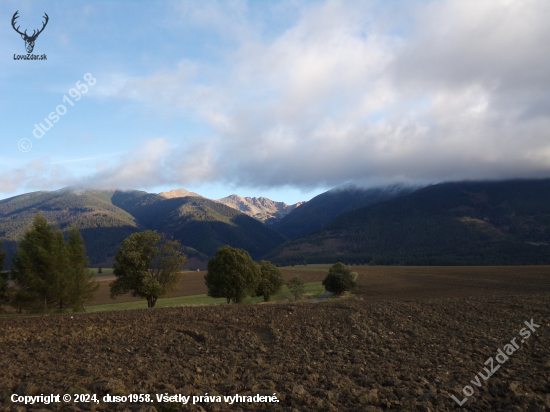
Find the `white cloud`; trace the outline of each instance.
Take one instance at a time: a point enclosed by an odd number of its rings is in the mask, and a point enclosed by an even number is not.
[[[160,184],[179,185],[188,185],[197,182],[201,183],[210,181],[217,176],[212,142],[191,142],[184,148],[175,145],[167,138],[160,138],[147,141],[139,147],[119,158],[115,163],[97,163],[97,172],[85,180],[80,180],[78,184],[84,186],[111,189],[116,188],[121,189],[150,188]]]
[[[367,182],[434,182],[446,180],[550,176],[550,28],[550,2],[534,0],[446,0],[426,2],[404,2],[327,0],[303,6],[277,4],[281,11],[295,10],[294,25],[264,36],[266,28],[246,2],[187,2],[178,4],[175,11],[198,28],[228,35],[230,47],[224,47],[216,61],[181,60],[180,64],[141,78],[119,74],[95,90],[105,97],[137,101],[162,115],[191,116],[211,127],[212,135],[198,137],[190,142],[182,136],[153,140],[121,160],[119,164],[99,171],[89,180],[113,187],[143,187],[170,183],[189,184],[225,181],[236,185],[310,187],[339,184],[351,180]]]
[[[7,193],[11,193],[17,190],[34,190],[38,189],[45,190],[56,189],[60,186],[70,185],[73,181],[68,171],[62,166],[52,164],[48,158],[44,158],[32,161],[22,167],[3,172],[0,176],[0,192]]]

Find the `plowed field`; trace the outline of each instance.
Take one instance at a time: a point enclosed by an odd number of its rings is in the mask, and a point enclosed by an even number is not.
[[[178,410],[369,411],[441,411],[458,409],[454,396],[461,401],[472,391],[463,406],[475,411],[550,411],[550,271],[548,267],[522,268],[476,268],[439,268],[365,268],[361,275],[356,297],[314,304],[304,303],[188,307],[94,314],[35,317],[0,318],[0,410],[144,410],[153,407],[160,411]],[[99,403],[63,403],[25,405],[10,401],[12,395],[62,395],[77,392],[88,392],[97,396]],[[156,394],[184,395],[210,397],[192,405],[156,401]],[[276,395],[279,402],[225,402],[223,396]],[[102,402],[105,395],[120,396],[150,394],[153,402]],[[496,359],[499,349],[509,353],[501,365]],[[514,338],[519,348],[507,347]],[[522,329],[531,331],[530,336],[520,335]],[[305,271],[305,267],[288,270]]]

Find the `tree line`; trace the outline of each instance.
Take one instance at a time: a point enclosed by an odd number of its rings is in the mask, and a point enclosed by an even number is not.
[[[100,283],[93,279],[93,271],[88,268],[89,263],[82,237],[77,227],[72,225],[66,241],[60,229],[50,226],[42,215],[37,214],[18,245],[18,249],[12,259],[12,270],[2,273],[7,257],[0,244],[0,306],[7,303],[21,312],[42,312],[72,310],[85,312],[85,304],[92,301]],[[187,259],[179,242],[167,239],[155,231],[148,230],[131,234],[122,242],[116,255],[113,273],[116,279],[109,285],[111,298],[128,293],[147,300],[148,308],[154,308],[159,297],[166,296],[179,285]],[[205,282],[210,297],[227,299],[227,303],[241,303],[246,296],[262,297],[266,303],[286,285],[281,271],[269,261],[255,262],[246,250],[226,246],[219,249],[209,261]],[[336,293],[354,289],[357,274],[349,271],[341,262],[331,268],[323,283],[327,290]],[[286,283],[295,300],[304,293],[304,281],[297,276]],[[9,287],[9,278],[14,284]]]
[[[176,289],[182,275],[181,271],[186,262],[186,256],[179,251],[181,247],[177,241],[168,241],[161,235],[152,230],[131,234],[122,244],[115,258],[114,274],[116,278],[110,285],[111,298],[127,293],[147,299],[149,309],[154,307],[158,298]],[[255,262],[246,250],[225,246],[218,249],[214,257],[209,260],[204,280],[211,298],[224,298],[229,303],[241,304],[247,296],[262,297],[265,302],[269,302],[271,297],[279,293],[285,284],[296,300],[305,292],[304,281],[297,276],[285,283],[281,271],[269,261]],[[352,272],[340,262],[331,267],[323,283],[326,290],[335,294],[355,290],[358,273]]]
[[[262,296],[267,303],[272,295],[278,294],[285,283],[280,270],[269,261],[262,261],[258,264],[254,262],[248,253],[242,249],[236,249],[228,246],[219,249],[216,254],[208,263],[208,270],[205,276],[205,283],[208,288],[208,296],[216,298],[225,298],[228,302],[241,303],[246,296]],[[330,269],[322,284],[326,290],[335,294],[340,294],[346,291],[352,291],[356,288],[357,273],[351,271],[342,263],[336,263]],[[304,293],[304,281],[297,275],[286,283],[289,290],[296,299]]]
[[[0,240],[0,306],[9,305],[21,312],[35,313],[56,311],[61,312],[66,310],[85,311],[85,303],[93,302],[95,293],[99,287],[99,283],[93,279],[93,271],[88,268],[89,262],[83,240],[77,227],[73,225],[69,231],[67,241],[59,228],[51,226],[42,215],[37,214],[18,245],[17,251],[13,257],[10,271],[3,271],[6,261],[6,254]],[[116,279],[110,285],[111,298],[131,292],[133,296],[138,296],[146,299],[150,308],[154,307],[158,298],[166,295],[177,287],[187,260],[178,241],[170,241],[152,230],[131,234],[123,241],[115,258],[114,273]]]

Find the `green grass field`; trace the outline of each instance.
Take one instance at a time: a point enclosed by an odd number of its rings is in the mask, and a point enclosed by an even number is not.
[[[102,273],[100,274],[112,274],[113,272],[113,268],[102,268]],[[98,273],[98,269],[100,268],[90,268],[88,269],[92,270],[94,275],[97,275]]]
[[[209,297],[205,294],[197,295],[168,298],[160,298],[156,303],[155,308],[187,306],[217,305],[222,304],[227,304],[225,298],[213,298]],[[126,310],[147,309],[147,303],[145,299],[141,301],[96,305],[86,306],[86,312],[89,313]],[[310,299],[318,296],[323,293],[324,288],[320,282],[310,282],[305,284],[305,294]],[[271,302],[293,301],[293,298],[286,286],[283,286],[283,292],[272,297]],[[244,304],[253,304],[263,302],[263,297],[248,297],[244,299]]]

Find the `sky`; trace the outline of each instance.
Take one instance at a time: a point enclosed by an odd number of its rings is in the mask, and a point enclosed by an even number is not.
[[[262,196],[290,204],[309,199],[333,187],[350,182],[367,187],[400,183],[422,185],[446,181],[550,177],[550,2],[538,0],[313,0],[79,1],[3,0],[0,4],[0,199],[36,190],[56,190],[69,185],[107,189],[134,189],[156,192],[183,188],[214,199],[230,195]],[[47,60],[21,60],[27,54],[24,41],[10,23],[17,10],[16,28],[29,34],[42,27],[47,12],[48,24],[37,37],[32,55],[46,55]]]

